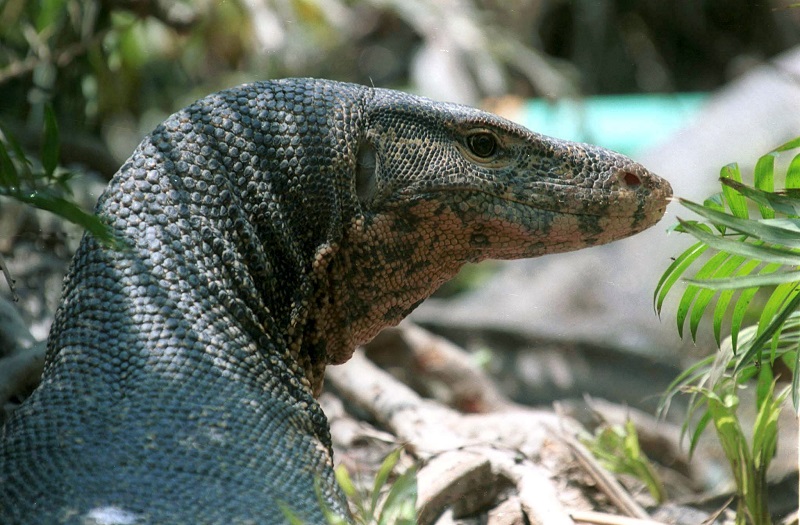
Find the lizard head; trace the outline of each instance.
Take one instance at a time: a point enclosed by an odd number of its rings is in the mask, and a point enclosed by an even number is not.
[[[671,191],[670,184],[627,157],[598,147],[568,142],[540,135],[492,114],[460,105],[440,103],[394,91],[374,89],[365,109],[353,185],[358,211],[345,233],[341,254],[344,262],[338,275],[348,283],[338,304],[347,306],[354,345],[370,339],[382,327],[397,323],[465,263],[489,258],[502,259],[525,258],[602,244],[637,233],[656,223],[663,216]]]
[[[408,95],[378,90],[370,117],[366,140],[361,150],[356,190],[368,213],[390,216],[399,222],[429,223],[440,232],[445,221],[454,222],[453,227],[463,238],[458,240],[464,260],[474,261],[489,258],[512,259],[573,250],[630,236],[653,225],[663,216],[672,189],[668,183],[629,158],[603,148],[545,137],[497,116],[461,105],[434,103]],[[433,235],[431,242],[454,239]]]

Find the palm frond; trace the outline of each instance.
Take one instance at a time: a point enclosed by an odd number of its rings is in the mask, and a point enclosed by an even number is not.
[[[758,158],[752,176],[753,184],[744,184],[739,164],[733,163],[721,169],[721,192],[700,204],[684,199],[678,200],[682,205],[702,218],[703,222],[680,219],[676,231],[690,234],[698,241],[676,258],[664,273],[655,290],[654,303],[657,312],[661,313],[666,297],[679,281],[686,285],[677,307],[676,319],[681,336],[688,319],[691,338],[696,339],[700,325],[710,311],[714,336],[721,350],[715,361],[704,361],[674,383],[670,395],[681,389],[693,388],[693,410],[708,409],[708,396],[697,390],[728,377],[737,384],[759,375],[762,360],[788,359],[791,368],[796,369],[800,321],[797,314],[800,302],[800,154],[790,160],[781,188],[776,190],[776,159],[783,153],[800,147],[800,136]],[[792,393],[795,410],[799,409],[798,378],[794,373]],[[722,330],[727,321],[731,335],[722,342]]]

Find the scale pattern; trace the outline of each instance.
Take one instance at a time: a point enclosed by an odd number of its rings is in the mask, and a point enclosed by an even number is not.
[[[512,259],[577,249],[628,236],[651,226],[662,216],[671,191],[669,184],[629,159],[600,148],[547,138],[485,112],[392,91],[316,79],[289,79],[248,84],[209,96],[171,116],[148,136],[114,177],[96,208],[122,241],[122,249],[109,249],[86,235],[74,259],[51,333],[42,384],[11,418],[0,434],[0,523],[273,523],[282,521],[281,505],[287,506],[309,523],[324,523],[315,489],[333,510],[347,516],[346,503],[334,480],[328,424],[316,400],[326,365],[346,362],[355,346],[369,340],[383,327],[397,323],[466,262],[492,258]]]

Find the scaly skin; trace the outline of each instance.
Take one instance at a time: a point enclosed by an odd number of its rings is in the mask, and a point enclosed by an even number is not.
[[[109,250],[87,235],[75,257],[51,333],[43,383],[12,417],[0,435],[0,523],[275,523],[283,520],[278,506],[285,503],[310,524],[323,521],[314,485],[334,511],[346,514],[346,502],[334,481],[328,424],[314,396],[320,391],[325,364],[341,363],[382,328],[395,324],[465,263],[490,258],[513,259],[582,248],[629,236],[654,224],[662,215],[671,192],[669,184],[625,157],[599,148],[550,139],[482,111],[381,89],[310,79],[253,83],[214,94],[173,115],[148,136],[112,180],[96,208],[127,246],[119,251]]]

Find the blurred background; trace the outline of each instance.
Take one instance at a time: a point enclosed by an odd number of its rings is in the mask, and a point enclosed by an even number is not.
[[[760,155],[800,134],[800,14],[790,0],[221,0],[0,0],[0,126],[17,137],[35,164],[41,144],[45,107],[52,106],[60,131],[60,164],[70,170],[72,196],[89,210],[109,178],[151,129],[174,111],[211,92],[245,82],[291,76],[322,77],[408,91],[434,98],[484,107],[542,133],[603,145],[626,153],[671,181],[676,195],[700,201],[717,190],[720,167],[738,160],[746,171]],[[489,352],[487,365],[510,397],[531,404],[588,393],[653,411],[658,397],[683,364],[717,348],[701,335],[697,344],[678,338],[672,305],[660,320],[652,308],[653,291],[664,269],[693,239],[665,231],[687,212],[674,203],[661,224],[629,240],[572,254],[470,267],[458,281],[421,306],[412,316],[418,323],[447,335],[476,353]],[[18,309],[36,339],[45,338],[60,291],[62,274],[79,240],[80,231],[52,216],[0,199],[0,251],[17,283]],[[0,278],[0,296],[12,296]]]

